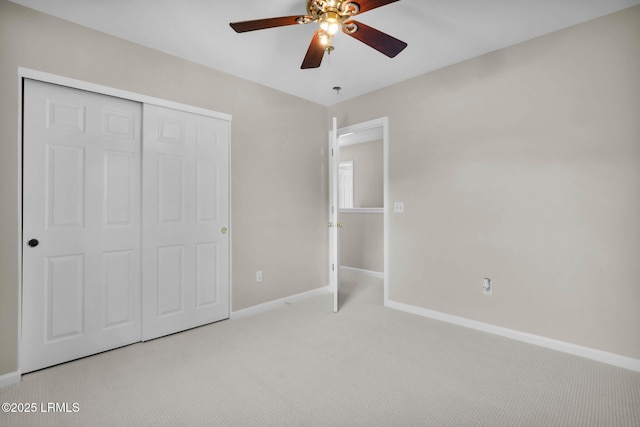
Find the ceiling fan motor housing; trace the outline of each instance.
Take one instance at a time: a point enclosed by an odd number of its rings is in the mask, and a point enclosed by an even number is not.
[[[361,10],[357,3],[349,1],[333,0],[307,0],[307,12],[312,21],[318,21],[322,22],[323,17],[326,19],[325,15],[330,13],[332,18],[336,18],[341,22],[351,16],[356,15]]]

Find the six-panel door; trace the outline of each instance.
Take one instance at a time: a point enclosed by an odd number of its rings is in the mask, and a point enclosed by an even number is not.
[[[23,288],[21,372],[28,372],[140,340],[140,181],[141,105],[130,101],[39,82],[27,80],[24,87],[23,270]]]
[[[143,341],[230,317],[229,316],[229,236],[226,231],[229,224],[228,163],[228,122],[219,119],[146,104],[144,108],[143,213]]]

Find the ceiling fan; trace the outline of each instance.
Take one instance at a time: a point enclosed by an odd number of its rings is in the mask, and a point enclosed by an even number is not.
[[[391,58],[399,54],[408,44],[387,34],[352,19],[356,15],[400,0],[355,0],[351,1],[331,0],[306,0],[307,15],[271,18],[230,23],[230,26],[238,33],[277,27],[315,22],[319,23],[319,28],[315,33],[301,66],[301,69],[318,68],[321,64],[325,52],[329,53],[335,49],[331,44],[332,38],[340,29],[346,34],[364,43]]]

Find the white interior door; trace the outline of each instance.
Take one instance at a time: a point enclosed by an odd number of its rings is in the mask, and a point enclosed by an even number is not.
[[[229,121],[146,104],[144,108],[143,213],[143,340],[150,339],[223,319],[229,317],[229,181]]]
[[[340,254],[340,229],[341,225],[340,221],[339,202],[339,168],[340,150],[337,132],[337,120],[334,116],[329,140],[330,150],[330,200],[329,207],[330,261],[329,265],[330,271],[330,285],[334,292],[334,312],[338,312],[339,308]]]
[[[23,287],[21,369],[23,373],[138,341],[141,337],[140,318],[140,163],[141,104],[135,102],[25,79],[24,93],[23,172]]]

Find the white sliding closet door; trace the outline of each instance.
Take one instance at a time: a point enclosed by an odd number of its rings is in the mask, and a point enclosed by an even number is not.
[[[25,373],[136,342],[180,331],[229,317],[229,127],[228,120],[170,109],[62,86],[25,79],[23,103],[23,186],[22,325],[19,369]]]
[[[23,286],[21,369],[24,373],[138,341],[141,337],[140,310],[140,164],[141,104],[121,99],[30,80],[26,80],[24,88],[23,165]]]
[[[229,122],[221,119],[145,104],[143,116],[144,121],[143,142],[144,151],[143,170],[143,341],[230,317],[229,316],[229,193]]]

